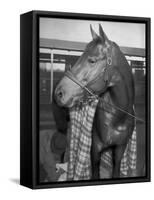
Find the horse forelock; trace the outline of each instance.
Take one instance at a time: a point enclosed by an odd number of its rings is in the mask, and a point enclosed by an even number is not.
[[[98,36],[98,38],[94,39],[90,42],[87,45],[83,53],[75,64],[72,69],[75,74],[79,72],[79,71],[83,69],[82,67],[81,69],[81,66],[85,61],[88,57],[89,55],[89,57],[94,56],[99,56],[99,52],[97,47],[102,44],[101,40]]]

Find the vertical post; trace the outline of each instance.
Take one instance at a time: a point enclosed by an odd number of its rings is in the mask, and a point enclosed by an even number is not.
[[[51,71],[50,84],[50,100],[52,104],[53,89],[53,64],[54,60],[53,55],[53,51],[51,48]]]

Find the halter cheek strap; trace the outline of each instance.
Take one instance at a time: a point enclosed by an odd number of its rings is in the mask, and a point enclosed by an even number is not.
[[[107,65],[111,66],[112,64],[112,58],[111,57],[107,57]]]
[[[112,59],[113,58],[109,57],[107,59],[107,65],[105,69],[104,76],[104,81],[107,81],[108,83],[109,79],[109,69],[112,65]]]
[[[95,93],[97,92],[92,92],[98,95],[100,95],[100,94],[105,92],[109,84],[109,69],[111,68],[112,64],[112,59],[111,57],[107,57],[106,61],[106,65],[102,72],[100,73],[98,77],[86,85],[86,89],[87,88],[92,91],[91,87],[98,81],[101,79],[103,81],[104,81],[105,86],[104,87],[101,91],[102,92]]]

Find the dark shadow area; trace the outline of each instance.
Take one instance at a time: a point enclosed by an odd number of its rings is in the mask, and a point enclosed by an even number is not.
[[[10,178],[10,181],[18,185],[20,185],[20,179],[16,178]]]

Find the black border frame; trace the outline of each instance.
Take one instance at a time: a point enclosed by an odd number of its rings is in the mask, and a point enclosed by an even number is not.
[[[76,186],[87,186],[94,185],[115,184],[126,183],[149,182],[151,179],[151,121],[150,117],[151,115],[150,111],[151,105],[150,98],[151,76],[150,72],[151,70],[150,63],[151,47],[150,43],[151,41],[151,19],[142,17],[115,16],[109,15],[88,14],[78,13],[52,12],[47,11],[31,11],[20,16],[20,64],[21,70],[20,77],[21,83],[20,81],[21,96],[20,94],[21,101],[20,112],[21,117],[20,146],[20,184],[34,189],[45,188],[69,187]],[[144,23],[146,26],[146,64],[147,68],[146,79],[146,96],[145,94],[146,102],[146,131],[147,135],[146,140],[146,173],[145,177],[139,177],[121,178],[113,179],[99,180],[60,182],[40,183],[39,180],[39,17],[52,18],[74,19],[85,20],[110,21],[115,22]],[[29,83],[27,86],[27,81]],[[25,95],[25,90],[27,91]],[[28,96],[26,99],[26,94]]]

